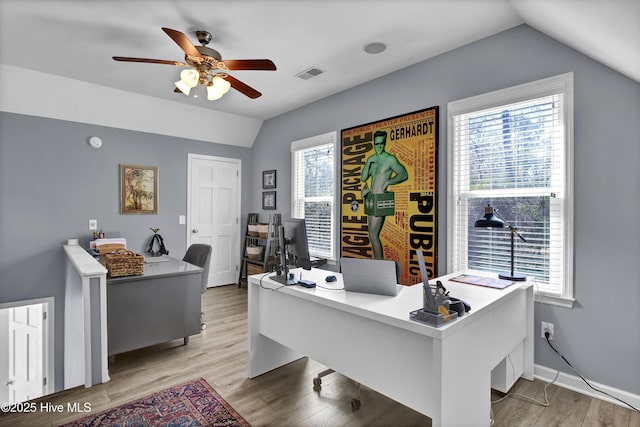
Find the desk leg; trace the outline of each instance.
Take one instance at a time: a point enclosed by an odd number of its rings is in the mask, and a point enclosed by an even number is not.
[[[522,377],[532,382],[534,378],[534,301],[533,286],[530,286],[526,291],[526,297],[527,329],[527,335],[524,341],[524,361]]]
[[[441,358],[440,399],[439,406],[440,410],[432,415],[432,427],[463,426],[477,427],[490,425],[491,371],[487,366],[482,366],[484,361],[477,363],[485,358],[481,351],[475,351],[469,348],[462,334],[457,334],[444,341],[437,341],[436,346],[441,348],[442,360]]]
[[[250,354],[249,367],[249,378],[253,378],[301,358],[303,356],[295,352],[289,348],[261,334],[259,322],[260,316],[260,311],[262,307],[260,295],[265,292],[273,292],[269,290],[261,289],[255,284],[248,283],[248,289],[249,293],[248,297],[249,349]]]

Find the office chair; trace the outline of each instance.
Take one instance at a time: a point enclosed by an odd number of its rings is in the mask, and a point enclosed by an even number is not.
[[[199,267],[203,268],[201,279],[201,294],[205,294],[207,287],[211,258],[212,246],[205,244],[192,244],[187,250],[182,261],[188,262]],[[201,330],[206,329],[206,324],[204,321],[204,312],[201,311],[200,318],[201,326]]]
[[[322,377],[323,377],[335,372],[333,369],[329,368],[328,369],[321,371],[317,376],[313,378],[313,390],[319,393],[321,389]],[[351,399],[351,405],[353,412],[359,409],[361,405],[361,388],[360,383],[356,382],[357,387],[358,391],[358,395]],[[396,273],[397,283],[400,283],[400,280],[402,268],[399,261],[395,261],[396,267]]]

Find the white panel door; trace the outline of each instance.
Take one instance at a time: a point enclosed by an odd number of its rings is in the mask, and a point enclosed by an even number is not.
[[[43,350],[43,343],[45,339],[43,320],[43,303],[9,308],[9,380],[7,384],[9,388],[9,403],[21,402],[39,397],[44,394],[44,374],[45,354]]]
[[[235,283],[239,258],[239,160],[218,158],[205,156],[190,155],[189,165],[190,175],[188,239],[188,245],[195,243],[204,243],[212,246],[211,264],[208,282],[208,286],[215,286]]]

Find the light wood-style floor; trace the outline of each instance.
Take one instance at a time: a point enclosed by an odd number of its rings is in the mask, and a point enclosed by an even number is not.
[[[203,307],[208,328],[198,336],[193,336],[186,347],[180,340],[116,356],[109,368],[111,381],[88,389],[80,387],[39,399],[36,403],[48,402],[54,405],[78,402],[82,405],[87,401],[91,406],[91,413],[96,413],[171,386],[202,377],[249,422],[255,426],[431,426],[430,419],[363,386],[361,395],[362,407],[357,411],[352,411],[350,402],[358,390],[353,382],[338,374],[325,376],[320,394],[312,390],[312,378],[323,369],[322,365],[305,358],[252,380],[247,378],[248,355],[247,342],[247,289],[229,285],[208,290],[203,297]],[[640,427],[640,414],[625,408],[551,385],[548,389],[550,407],[543,407],[514,396],[492,406],[496,426],[555,426],[588,427],[597,426]],[[83,416],[65,411],[59,414],[40,412],[26,415],[0,414],[0,426],[56,426]],[[513,390],[542,401],[544,383],[538,380],[531,382],[520,379]],[[501,397],[499,393],[493,392],[493,400]],[[459,410],[464,410],[464,402]]]

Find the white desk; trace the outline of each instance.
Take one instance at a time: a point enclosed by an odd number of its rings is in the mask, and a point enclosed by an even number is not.
[[[469,426],[490,425],[490,394],[492,370],[509,355],[515,365],[522,366],[522,377],[533,381],[533,289],[530,283],[519,283],[502,290],[451,282],[446,279],[460,273],[439,278],[453,296],[467,301],[473,309],[464,316],[438,328],[410,320],[409,312],[422,307],[422,286],[404,287],[396,297],[379,296],[318,288],[308,289],[297,286],[282,287],[264,274],[249,276],[249,347],[250,355],[249,378],[253,378],[305,356],[309,357],[433,419],[433,426]],[[326,283],[324,279],[331,272],[315,269],[309,271],[295,269],[296,275],[303,271],[303,277],[326,287],[343,288],[342,277],[338,273],[336,282]],[[262,287],[280,288],[274,291]]]

